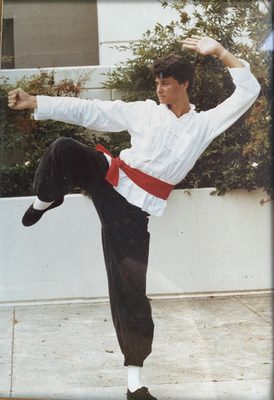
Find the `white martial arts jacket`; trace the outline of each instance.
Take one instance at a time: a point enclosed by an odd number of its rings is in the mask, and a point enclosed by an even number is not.
[[[37,96],[37,109],[33,112],[36,120],[51,119],[79,125],[101,131],[117,132],[127,130],[131,137],[131,148],[121,151],[120,158],[127,164],[161,180],[174,185],[182,181],[201,154],[214,139],[229,127],[245,113],[255,101],[260,91],[260,86],[250,70],[249,64],[242,60],[245,66],[244,68],[228,68],[236,88],[232,95],[215,108],[199,113],[195,111],[195,106],[191,105],[189,112],[178,118],[167,106],[150,100],[133,102],[89,100],[67,97]],[[119,184],[115,189],[130,202],[152,215],[161,216],[166,206],[166,201],[147,193],[133,182],[120,170]]]

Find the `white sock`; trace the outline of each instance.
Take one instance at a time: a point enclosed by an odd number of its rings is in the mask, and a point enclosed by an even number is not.
[[[37,196],[34,202],[33,207],[33,208],[39,210],[44,210],[50,206],[53,202],[54,201],[50,202],[47,202],[41,201]]]
[[[130,366],[126,367],[128,368],[128,389],[131,391],[129,392],[133,392],[135,391],[143,386],[141,382],[141,367],[128,365]]]

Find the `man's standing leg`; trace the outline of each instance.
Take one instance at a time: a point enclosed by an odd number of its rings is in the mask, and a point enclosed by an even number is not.
[[[147,218],[145,215],[142,219],[121,221],[114,226],[102,226],[102,234],[104,254],[108,277],[110,302],[113,320],[121,350],[124,356],[124,365],[128,367],[128,389],[132,393],[138,390],[142,390],[141,376],[141,369],[144,361],[151,352],[154,326],[151,314],[151,309],[149,301],[146,295],[146,279],[149,243],[149,234],[147,231]],[[141,398],[153,398],[149,396]]]
[[[153,336],[153,324],[151,316],[151,308],[148,300],[146,296],[146,280],[149,234],[146,230],[145,226],[141,227],[134,226],[134,223],[124,223],[121,221],[120,226],[102,226],[102,232],[103,246],[106,266],[107,270],[112,314],[120,346],[125,358],[124,366],[132,365],[142,367],[145,359],[151,352],[151,348]]]
[[[120,347],[124,357],[124,365],[128,367],[128,399],[155,399],[141,383],[140,371],[145,359],[151,352],[153,337],[154,326],[151,313],[151,307],[146,294],[146,278],[149,249],[148,215],[139,208],[129,203],[106,182],[105,191],[96,190],[92,197],[93,201],[101,220],[102,228],[102,238],[105,261],[108,277],[109,292],[112,316]]]

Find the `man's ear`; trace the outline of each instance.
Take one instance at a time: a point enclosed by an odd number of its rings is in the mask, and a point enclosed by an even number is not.
[[[184,89],[187,90],[187,89],[189,85],[189,81],[186,81],[181,84]]]

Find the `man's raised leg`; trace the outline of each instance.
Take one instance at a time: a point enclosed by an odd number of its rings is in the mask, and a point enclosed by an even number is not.
[[[102,154],[86,146],[71,138],[59,138],[53,143],[42,157],[35,174],[33,187],[38,196],[25,213],[22,220],[23,226],[31,226],[40,220],[44,213],[62,204],[66,193],[67,195],[75,186],[85,190],[90,190],[90,185],[99,178],[103,180],[108,167],[108,163]]]

